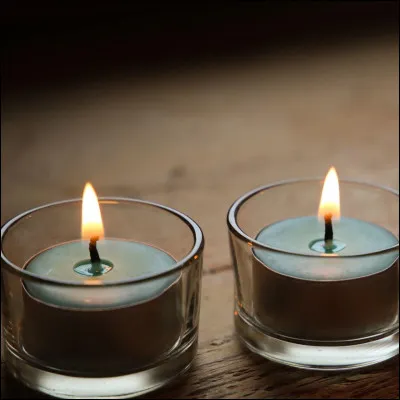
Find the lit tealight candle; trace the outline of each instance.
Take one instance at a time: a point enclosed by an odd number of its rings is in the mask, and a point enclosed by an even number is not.
[[[93,186],[87,184],[84,191],[82,211],[82,239],[61,244],[42,251],[26,263],[25,269],[35,274],[64,282],[75,282],[78,286],[62,286],[25,281],[24,286],[24,304],[26,316],[23,327],[23,340],[26,351],[34,357],[43,361],[53,368],[89,375],[110,375],[140,368],[155,362],[179,342],[183,322],[180,303],[181,293],[180,272],[140,283],[120,286],[106,285],[118,281],[155,275],[168,271],[176,264],[175,260],[162,250],[143,243],[105,238],[100,209]]]
[[[340,217],[339,181],[335,169],[331,168],[325,181],[317,217],[307,216],[280,221],[263,228],[257,236],[256,240],[272,248],[284,250],[282,252],[272,251],[255,248],[253,252],[255,257],[253,265],[255,301],[254,309],[257,319],[264,325],[285,336],[314,340],[350,339],[376,334],[386,327],[391,326],[397,317],[398,303],[397,295],[398,273],[397,254],[389,253],[368,257],[340,257],[376,252],[398,243],[397,239],[392,233],[377,225],[357,219]],[[325,234],[322,235],[321,220],[324,221]]]

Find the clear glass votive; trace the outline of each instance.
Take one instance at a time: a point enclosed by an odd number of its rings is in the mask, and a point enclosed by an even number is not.
[[[381,362],[398,354],[398,314],[399,304],[398,257],[399,253],[398,234],[399,216],[398,191],[361,182],[340,180],[341,218],[333,223],[334,239],[338,250],[327,254],[319,249],[324,237],[324,223],[317,220],[318,207],[324,179],[306,179],[281,182],[261,187],[245,194],[233,203],[227,217],[230,245],[235,275],[235,326],[240,340],[252,351],[273,361],[305,369],[328,370],[353,369]]]
[[[69,200],[46,205],[24,212],[6,223],[1,230],[2,323],[6,365],[14,376],[32,389],[60,398],[123,398],[141,395],[162,386],[187,370],[193,361],[197,347],[202,264],[204,240],[200,227],[186,215],[167,207],[146,201],[121,198],[99,198],[105,233],[104,239],[98,241],[97,247],[101,261],[107,268],[102,276],[87,276],[83,267],[89,256],[88,243],[81,239],[82,200]]]

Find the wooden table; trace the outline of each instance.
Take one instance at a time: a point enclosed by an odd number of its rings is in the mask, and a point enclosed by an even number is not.
[[[203,228],[206,240],[198,354],[194,365],[182,380],[147,397],[158,398],[398,398],[398,358],[365,370],[342,373],[307,372],[278,365],[254,355],[240,346],[233,330],[233,276],[229,254],[225,218],[228,207],[240,194],[259,185],[286,178],[324,175],[333,164],[341,177],[362,179],[398,188],[398,43],[396,37],[389,36],[317,49],[293,49],[271,57],[256,57],[233,64],[220,64],[184,71],[175,71],[139,79],[132,76],[119,76],[69,89],[35,94],[28,97],[3,99],[2,136],[2,222],[26,208],[69,197],[80,197],[85,181],[91,180],[99,194],[137,197],[167,204],[192,216]],[[34,395],[7,375],[2,364],[2,398],[30,397]],[[97,143],[95,158],[88,156],[93,143]]]

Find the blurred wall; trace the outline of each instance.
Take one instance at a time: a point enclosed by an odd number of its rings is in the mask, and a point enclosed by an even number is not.
[[[1,222],[28,208],[63,199],[80,197],[85,183],[91,180],[99,195],[138,197],[173,206],[198,220],[207,238],[206,269],[230,264],[225,222],[227,209],[238,196],[255,187],[283,179],[298,177],[323,176],[331,165],[335,165],[340,178],[360,179],[398,188],[399,67],[398,2],[244,2],[223,6],[200,6],[189,9],[165,4],[161,6],[123,6],[116,4],[87,8],[68,5],[40,8],[37,3],[22,7],[10,1],[1,16],[4,32],[2,66]]]
[[[389,32],[396,33],[398,24],[398,1],[392,1],[298,1],[237,2],[228,5],[216,4],[201,4],[194,6],[171,4],[146,4],[142,2],[113,2],[106,5],[97,3],[95,7],[67,3],[42,6],[35,2],[13,2],[2,3],[1,19],[3,30],[2,85],[4,90],[26,89],[32,86],[36,89],[65,80],[68,84],[115,71],[156,72],[168,67],[184,67],[211,62],[242,59],[256,53],[279,53],[282,47],[293,46],[324,46]]]

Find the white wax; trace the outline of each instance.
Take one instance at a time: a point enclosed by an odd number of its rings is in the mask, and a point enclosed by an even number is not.
[[[170,270],[176,262],[171,256],[159,249],[142,243],[113,239],[98,240],[97,246],[100,257],[113,263],[113,269],[104,275],[93,277],[84,276],[77,273],[73,269],[76,263],[89,258],[88,242],[84,241],[69,242],[44,250],[29,261],[25,268],[30,272],[57,280],[76,282],[89,285],[85,287],[64,287],[34,282],[25,281],[26,288],[32,296],[41,301],[55,306],[76,309],[106,309],[122,307],[141,303],[150,300],[164,292],[177,280],[179,273],[138,284],[132,284],[119,287],[106,287],[102,285],[108,282],[113,282],[157,274]]]
[[[391,266],[399,256],[396,252],[374,256],[351,258],[345,259],[337,256],[350,255],[374,252],[390,247],[398,243],[398,239],[390,232],[377,225],[356,219],[343,217],[333,225],[334,238],[347,245],[336,255],[336,260],[331,259],[335,256],[319,254],[309,248],[310,242],[317,239],[323,239],[324,233],[324,225],[315,217],[300,217],[277,222],[266,227],[257,235],[256,240],[269,246],[286,251],[313,255],[319,257],[304,257],[288,255],[271,251],[260,250],[255,248],[254,253],[259,260],[269,268],[282,274],[298,278],[315,280],[348,279],[366,276],[383,271]]]

